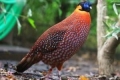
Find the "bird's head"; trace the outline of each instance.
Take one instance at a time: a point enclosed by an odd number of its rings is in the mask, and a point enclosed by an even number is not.
[[[90,12],[90,9],[92,9],[91,4],[90,2],[86,1],[79,3],[77,9],[82,10],[80,11],[85,11]]]

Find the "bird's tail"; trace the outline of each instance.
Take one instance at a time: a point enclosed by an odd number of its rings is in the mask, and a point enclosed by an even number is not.
[[[19,63],[16,67],[16,71],[19,72],[23,72],[33,65],[35,63],[39,62],[40,60],[40,56],[38,55],[34,55],[30,56],[28,53]]]

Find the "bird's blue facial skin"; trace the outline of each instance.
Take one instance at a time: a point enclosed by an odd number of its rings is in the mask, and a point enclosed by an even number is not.
[[[90,2],[86,1],[87,2],[83,2],[79,4],[82,6],[82,10],[85,11],[90,12],[90,8],[91,6]]]

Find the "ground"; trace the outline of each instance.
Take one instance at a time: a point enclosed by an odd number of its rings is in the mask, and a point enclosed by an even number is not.
[[[120,80],[120,74],[119,61],[115,61],[115,63],[116,75],[112,76],[114,77],[109,77],[98,75],[98,68],[96,56],[96,52],[88,51],[90,52],[82,51],[81,52],[77,52],[80,54],[76,54],[71,58],[64,63],[62,71],[61,71],[62,73],[61,78],[62,76],[62,80]],[[40,62],[36,64],[35,64],[23,73],[21,73],[18,75],[14,74],[15,72],[15,67],[22,58],[29,50],[29,49],[22,48],[16,47],[11,47],[13,46],[8,47],[4,46],[0,46],[0,76],[0,80],[44,80],[43,77],[46,73],[50,67],[49,66],[44,64],[45,63]],[[49,80],[58,80],[58,73],[57,69],[54,69]]]
[[[78,79],[80,75],[95,74],[96,74],[98,69],[97,68],[97,63],[93,61],[85,60],[79,57],[78,58],[76,54],[75,56],[74,56],[69,60],[64,63],[62,71],[62,78],[67,77],[69,77],[73,79],[73,80],[77,80]],[[49,66],[44,64],[43,62],[38,62],[40,63],[35,64],[30,68],[23,73],[28,73],[26,74],[21,74],[23,75],[21,76],[26,75],[26,78],[30,78],[29,76],[30,75],[34,74],[33,75],[31,78],[32,78],[40,79],[42,75],[43,76],[49,68]],[[12,66],[15,66],[18,62],[18,61],[2,60],[0,61],[1,65],[2,70],[3,69],[7,68],[8,70],[9,71],[13,73],[16,71],[14,70],[13,70]],[[56,68],[55,68],[52,73],[52,78],[56,78],[54,79],[56,80],[57,76],[58,73]],[[16,77],[19,78],[20,74],[19,76]],[[29,73],[31,74],[28,74]]]
[[[98,79],[100,78],[95,76],[98,76],[98,70],[97,61],[95,59],[97,58],[91,59],[86,59],[86,56],[85,58],[86,54],[85,56],[81,56],[81,57],[77,55],[74,55],[72,58],[64,63],[62,71],[62,80],[108,80],[103,77],[101,78],[103,79]],[[10,79],[13,80],[31,80],[29,79],[34,80],[45,80],[41,78],[43,77],[42,76],[46,74],[46,72],[49,68],[49,66],[44,64],[45,63],[40,62],[34,65],[23,73],[19,74],[21,75],[16,75],[12,74],[12,75],[13,76],[9,76],[7,75],[11,75],[11,73],[14,73],[16,71],[13,69],[13,65],[14,67],[18,62],[19,61],[4,60],[0,60],[0,65],[1,69],[0,74],[0,80],[6,80],[3,78],[8,78],[8,80]],[[57,73],[58,75],[57,70],[58,69],[54,69],[52,73],[52,77],[48,80],[58,80]],[[7,69],[8,72],[6,74],[5,71],[2,70]],[[120,79],[110,79],[113,80],[120,80]],[[79,79],[82,77],[84,79]],[[116,69],[120,69],[118,68],[120,67],[116,68]],[[93,79],[89,79],[89,77],[91,78]]]

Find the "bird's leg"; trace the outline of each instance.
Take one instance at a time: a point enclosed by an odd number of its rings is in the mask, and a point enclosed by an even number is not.
[[[62,63],[58,65],[57,64],[58,74],[59,80],[61,80],[61,71],[63,63]]]
[[[63,80],[61,78],[61,72],[62,71],[58,70],[58,74],[59,80]]]
[[[45,78],[49,78],[53,68],[50,68],[45,77]]]
[[[49,80],[50,76],[51,73],[53,68],[51,67],[45,76],[41,77],[42,78],[46,79],[44,80]]]

